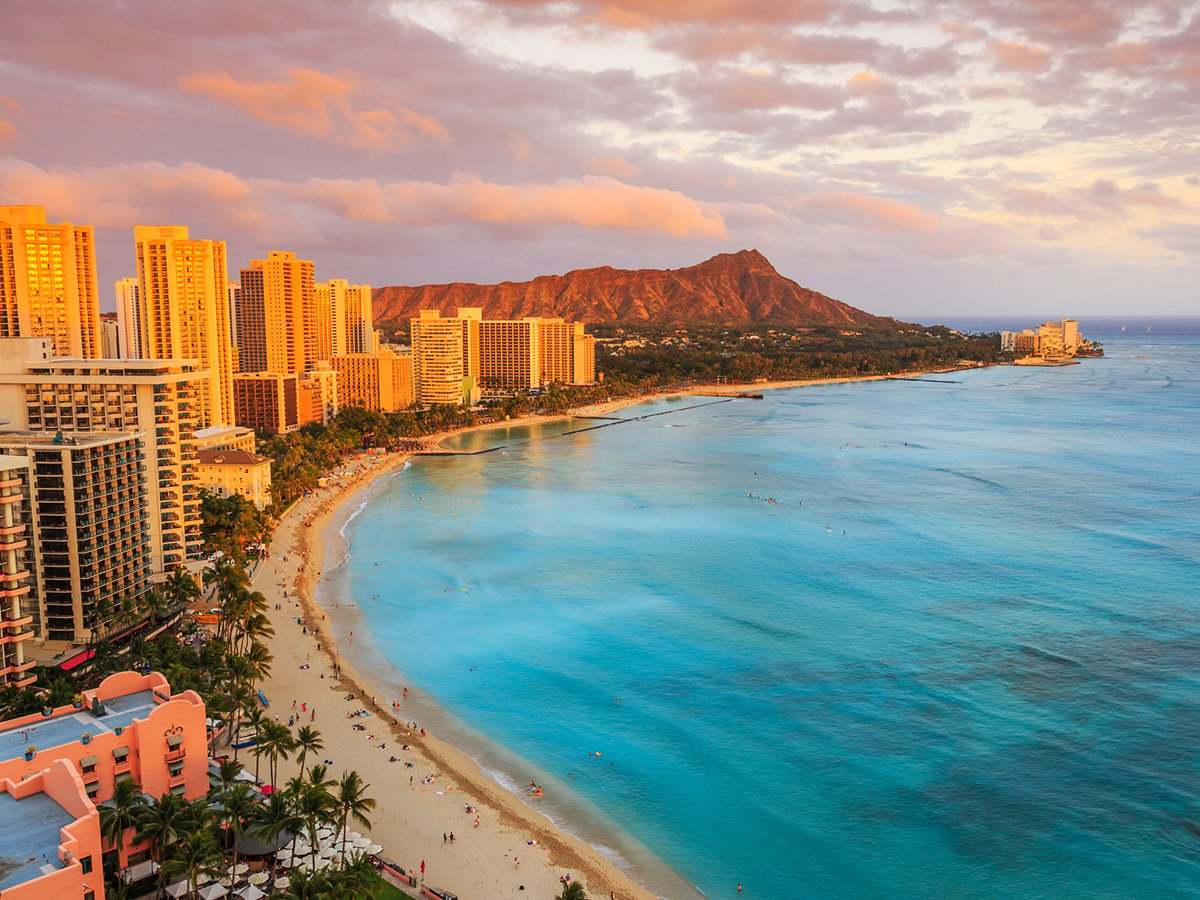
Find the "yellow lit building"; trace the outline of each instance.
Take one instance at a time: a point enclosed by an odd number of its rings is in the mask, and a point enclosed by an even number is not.
[[[334,364],[337,371],[339,395],[343,406],[356,406],[377,411],[389,412],[407,408],[414,402],[412,375],[412,358],[407,355],[399,355],[386,347],[378,353],[366,354],[351,354],[335,357]]]
[[[53,354],[78,358],[97,358],[101,356],[99,314],[93,228],[69,223],[47,224],[44,206],[0,206],[0,337],[44,337],[50,339]]]
[[[253,453],[256,447],[256,439],[252,429],[230,425],[228,426],[218,426],[197,430],[194,434],[194,447],[198,454],[201,450],[230,449],[243,450]]]
[[[328,425],[337,414],[340,406],[339,376],[334,367],[327,361],[323,359],[317,362],[316,367],[305,374],[298,384],[298,418],[301,425],[313,422]]]
[[[540,318],[526,318],[521,320],[482,320],[479,331],[480,363],[480,387],[485,394],[508,394],[542,387],[542,358]]]
[[[237,298],[237,341],[241,372],[303,373],[321,357],[316,354],[316,335],[309,327],[315,315],[314,265],[312,261],[297,259],[293,252],[271,251],[266,260],[254,260],[240,272],[240,287]]]
[[[232,341],[228,314],[226,257],[224,241],[189,239],[186,226],[138,226],[134,229],[138,274],[138,292],[141,359],[196,359],[207,372],[207,380],[199,385],[199,422],[202,427],[232,423]]]
[[[243,450],[200,450],[197,455],[201,486],[217,496],[222,497],[239,494],[251,501],[260,509],[266,508],[270,501],[271,473],[271,459]]]
[[[119,336],[119,351],[118,358],[129,359],[141,359],[141,321],[139,284],[137,277],[126,277],[115,282],[116,307]]]
[[[566,322],[560,318],[539,318],[541,382],[542,387],[553,383],[568,384],[592,384],[595,380],[595,340],[593,336],[585,334],[583,323]]]
[[[254,372],[237,374],[234,378],[234,408],[236,425],[267,434],[290,432],[299,426],[298,392],[299,376],[293,373]]]
[[[423,405],[472,403],[477,401],[480,372],[480,327],[483,312],[477,308],[459,308],[457,318],[443,318],[437,310],[422,310],[419,317],[411,320],[412,371],[416,401]]]

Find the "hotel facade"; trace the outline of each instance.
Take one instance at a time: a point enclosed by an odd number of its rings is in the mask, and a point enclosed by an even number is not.
[[[91,226],[77,226],[70,223],[48,224],[43,206],[0,206],[0,337],[43,337],[48,339],[55,354],[80,358],[96,358],[101,355],[94,236]]]

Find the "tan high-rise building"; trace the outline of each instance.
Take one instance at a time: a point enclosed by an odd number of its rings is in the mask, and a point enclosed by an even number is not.
[[[372,287],[366,284],[352,285],[345,279],[332,279],[316,284],[314,341],[319,353],[326,353],[317,358],[331,359],[335,356],[375,352],[375,337],[372,314]]]
[[[67,436],[94,433],[131,433],[140,437],[145,469],[151,562],[155,573],[169,571],[200,555],[201,541],[198,479],[193,435],[197,425],[199,387],[208,382],[207,374],[192,361],[162,360],[77,360],[51,357],[46,339],[0,339],[0,421],[7,420],[14,429]]]
[[[137,226],[134,231],[137,258],[142,359],[164,360],[196,360],[208,374],[207,382],[199,384],[199,421],[202,427],[232,423],[232,347],[228,313],[226,256],[224,241],[190,239],[185,226]]]
[[[240,371],[302,374],[321,357],[316,355],[316,335],[310,331],[309,325],[315,314],[314,265],[312,261],[297,259],[293,252],[271,251],[266,260],[253,260],[240,274],[240,289],[237,300],[238,340]]]
[[[91,226],[77,226],[70,223],[47,224],[44,206],[0,206],[0,337],[44,337],[50,339],[54,354],[82,358],[100,357],[100,332],[93,230]]]
[[[396,410],[405,409],[413,405],[415,401],[415,393],[411,354],[406,347],[403,352],[398,352],[394,346],[381,346],[376,350],[376,355],[392,358],[393,394]]]
[[[140,359],[142,337],[139,283],[137,277],[126,277],[115,282],[116,307],[119,337],[120,359]]]
[[[519,320],[483,320],[480,324],[479,338],[480,352],[480,387],[485,394],[510,394],[515,391],[524,391],[541,388],[542,357],[540,319],[532,317]]]
[[[24,560],[35,571],[35,595],[22,611],[33,614],[33,627],[40,641],[56,644],[79,644],[111,633],[126,598],[137,601],[150,589],[151,564],[142,439],[140,435],[115,433],[56,435],[50,433],[0,432],[0,455],[25,466],[9,469],[10,475],[19,475],[29,497],[31,515],[23,534],[29,547]]]
[[[234,379],[235,420],[238,426],[249,428],[265,434],[283,433],[295,430],[299,424],[299,376],[293,373],[255,372],[251,373],[239,373]]]
[[[437,310],[421,310],[419,318],[410,320],[413,376],[416,399],[419,404],[460,404],[474,402],[477,395],[480,370],[480,327],[483,312],[477,308],[459,308],[457,318],[443,318]]]
[[[337,414],[341,404],[338,373],[333,365],[328,361],[320,360],[315,368],[309,371],[301,380],[298,386],[299,398],[299,420],[302,425],[312,421],[328,426]]]
[[[584,333],[584,323],[566,322],[560,318],[543,318],[538,321],[541,338],[541,385],[545,386],[553,383],[568,384],[592,384],[595,380],[595,360],[594,337]]]

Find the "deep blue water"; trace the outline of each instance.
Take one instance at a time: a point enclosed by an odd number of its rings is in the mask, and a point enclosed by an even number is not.
[[[569,826],[612,848],[665,896],[689,896],[688,889],[655,869],[644,847],[711,898],[745,898],[1200,897],[1200,321],[1080,322],[1084,336],[1103,340],[1108,357],[1057,370],[1004,367],[908,380],[769,391],[764,401],[662,401],[625,409],[629,423],[524,442],[515,430],[502,451],[425,460],[373,486],[372,497],[347,529],[353,553],[338,582],[359,604],[382,655],[464,724],[455,734],[514,787],[536,774],[548,783],[547,809]]]

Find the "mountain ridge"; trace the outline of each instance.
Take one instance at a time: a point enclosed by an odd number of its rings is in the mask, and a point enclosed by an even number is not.
[[[374,320],[379,324],[399,328],[423,309],[437,309],[444,315],[454,315],[459,307],[482,307],[486,319],[517,319],[529,316],[557,316],[589,324],[696,325],[736,326],[758,324],[786,327],[897,327],[894,319],[876,316],[803,286],[779,273],[763,254],[752,248],[730,253],[721,253],[695,265],[677,269],[622,270],[607,266],[573,270],[562,275],[542,275],[525,282],[508,281],[495,284],[456,283],[381,287],[373,289]]]

